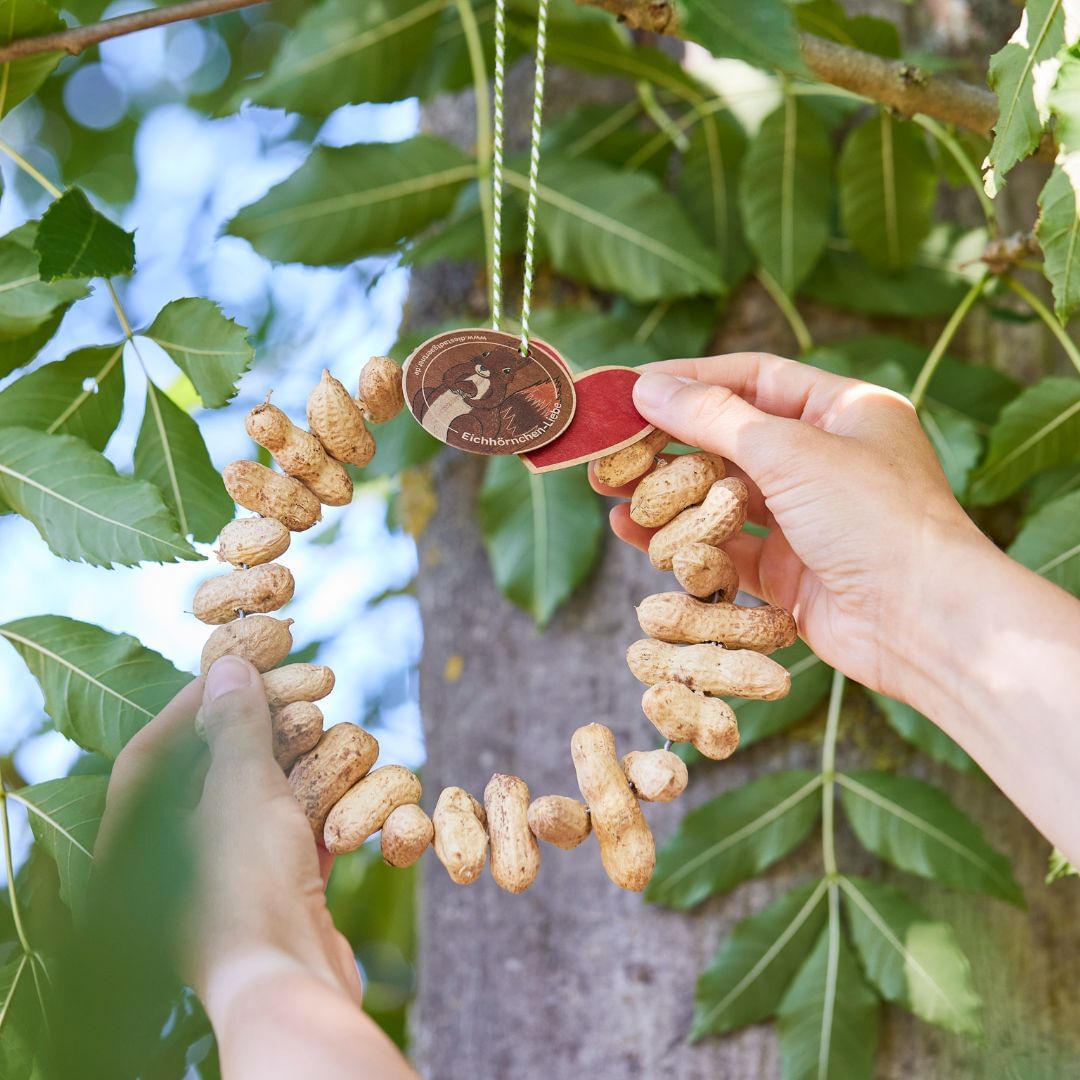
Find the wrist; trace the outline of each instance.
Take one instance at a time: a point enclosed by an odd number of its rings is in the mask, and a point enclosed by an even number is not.
[[[908,703],[926,715],[962,708],[967,697],[966,684],[971,662],[971,643],[985,627],[988,614],[984,599],[1004,591],[1013,563],[964,515],[944,521],[926,521],[901,580],[905,595],[900,614],[891,628],[887,628],[882,676],[884,693]]]

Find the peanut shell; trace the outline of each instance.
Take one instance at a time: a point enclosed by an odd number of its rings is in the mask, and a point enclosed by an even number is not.
[[[675,754],[663,748],[650,751],[632,751],[624,756],[621,763],[625,775],[639,800],[649,802],[671,802],[683,793],[688,783],[688,772],[686,764]]]
[[[644,713],[662,735],[673,742],[689,742],[704,756],[713,760],[723,760],[732,755],[739,744],[739,732],[736,714],[729,704],[717,698],[710,697],[679,682],[659,682],[649,687],[643,696],[642,705]]]
[[[749,650],[729,650],[714,644],[674,645],[649,638],[637,641],[627,650],[627,661],[635,677],[647,685],[662,682],[681,682],[692,689],[723,696],[730,695],[763,700],[774,700],[786,696],[790,689],[790,675],[781,665],[763,654]]]
[[[245,508],[279,521],[289,530],[295,532],[307,530],[321,519],[321,507],[318,499],[298,480],[277,473],[256,462],[244,460],[231,463],[222,471],[222,477],[231,498]]]
[[[716,642],[733,649],[744,648],[767,654],[790,645],[796,640],[797,634],[794,619],[785,609],[772,606],[744,607],[726,603],[706,603],[680,592],[667,592],[646,597],[637,608],[639,624],[646,634],[662,641],[679,644]]]
[[[477,813],[478,804],[474,797],[459,787],[448,787],[441,793],[432,816],[434,828],[434,851],[452,879],[456,884],[470,884],[480,876],[487,857],[488,838],[483,819]]]
[[[220,534],[215,554],[220,561],[228,562],[236,567],[250,567],[270,562],[279,557],[288,549],[291,539],[291,532],[279,521],[273,518],[251,517],[237,519],[226,525]]]
[[[366,420],[378,424],[385,423],[398,415],[405,405],[401,368],[392,358],[384,356],[373,356],[365,365],[361,371],[359,382],[359,398]]]
[[[684,510],[651,536],[648,552],[650,560],[656,569],[671,570],[674,552],[688,543],[696,542],[718,545],[740,531],[746,519],[748,489],[740,479],[727,478],[713,483],[702,505]]]
[[[340,461],[362,468],[369,463],[375,452],[375,442],[365,425],[363,412],[342,384],[324,368],[321,380],[308,398],[307,415],[310,428],[328,454]]]
[[[266,672],[275,667],[288,655],[292,648],[291,619],[281,620],[265,615],[253,615],[221,626],[214,630],[203,647],[201,659],[201,674],[205,676],[214,662],[222,656],[231,655],[239,656],[251,663],[259,672]]]
[[[264,689],[271,709],[281,708],[293,702],[302,701],[312,702],[323,699],[332,691],[335,681],[334,673],[329,667],[306,663],[293,663],[264,673],[263,678]]]
[[[630,517],[643,527],[654,528],[664,525],[685,509],[700,503],[705,499],[712,484],[726,476],[723,461],[719,456],[703,452],[679,455],[645,476],[637,486],[630,502]]]
[[[355,724],[341,723],[331,727],[324,732],[315,747],[298,758],[288,774],[289,783],[309,822],[316,839],[321,841],[325,822],[331,810],[347,791],[367,774],[378,757],[379,747],[375,738]]]
[[[615,488],[622,487],[646,473],[653,465],[657,456],[664,448],[670,440],[670,436],[657,428],[636,442],[596,461],[594,468],[596,479],[605,485]]]
[[[267,563],[206,580],[198,588],[193,599],[193,614],[207,624],[222,624],[237,619],[241,612],[248,614],[272,612],[280,609],[292,599],[295,585],[293,575],[286,567],[278,563]]]
[[[678,582],[688,593],[701,598],[714,598],[719,601],[734,601],[739,588],[739,575],[732,558],[722,549],[707,543],[693,542],[677,548],[672,557],[672,570]]]
[[[518,777],[496,773],[485,787],[484,802],[488,823],[491,871],[494,879],[501,888],[515,894],[525,891],[536,879],[540,865],[540,852],[538,844],[528,825],[529,791],[527,784]]]
[[[587,809],[580,801],[564,796],[542,796],[533,801],[528,810],[528,827],[538,839],[565,850],[570,850],[580,845],[591,832],[591,820]]]
[[[383,823],[380,840],[382,857],[386,863],[393,867],[404,868],[414,864],[430,844],[434,835],[434,827],[431,820],[419,805],[408,803],[397,807],[391,812]]]
[[[288,771],[300,755],[314,748],[322,734],[324,717],[322,712],[313,702],[297,701],[271,710],[273,750],[275,759],[283,770]]]

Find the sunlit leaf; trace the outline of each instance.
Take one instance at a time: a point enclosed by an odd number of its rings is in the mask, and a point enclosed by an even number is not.
[[[1018,28],[1005,46],[991,57],[988,78],[999,99],[999,117],[994,126],[994,139],[984,166],[984,179],[987,192],[992,198],[1003,187],[1005,175],[1018,162],[1034,151],[1039,142],[1046,118],[1041,116],[1035,97],[1036,72],[1039,65],[1055,56],[1064,43],[1062,0],[1027,0]]]
[[[45,1011],[47,981],[43,968],[37,960],[17,948],[0,970],[0,1075],[11,1080],[34,1080],[40,1076],[37,1060],[40,1030]]]
[[[747,146],[746,134],[734,119],[722,113],[714,113],[701,118],[693,131],[688,148],[682,157],[678,185],[679,196],[692,220],[700,225],[702,233],[719,254],[722,276],[733,285],[751,270],[753,259],[747,245],[739,212],[739,177]]]
[[[799,50],[794,17],[789,7],[780,0],[726,0],[723,4],[710,0],[680,0],[679,7],[681,33],[705,46],[714,56],[735,58],[766,69],[778,69],[794,73],[806,71]]]
[[[603,530],[603,515],[599,500],[592,491],[583,468],[564,470],[545,475],[530,474],[514,456],[497,456],[490,460],[477,505],[480,527],[497,586],[511,601],[529,613],[540,626],[545,626],[558,607],[589,574],[599,555]]]
[[[1011,494],[1035,473],[1052,467],[1080,462],[1080,380],[1052,377],[1027,388],[1003,410],[991,432],[987,456],[972,478],[970,493],[972,501],[979,505],[996,502]]]
[[[226,231],[249,240],[258,252],[275,261],[305,263],[309,265],[340,265],[368,255],[388,252],[449,211],[460,187],[476,175],[475,163],[450,143],[427,134],[395,143],[367,143],[338,148],[317,146],[299,169],[260,200],[242,209],[229,223]]]
[[[110,462],[80,439],[67,435],[50,435],[25,428],[0,428],[0,499],[31,521],[54,553],[64,558],[103,566],[132,565],[144,561],[168,562],[201,558],[177,531],[175,522],[157,490],[147,483],[118,475]]]
[[[94,844],[104,807],[108,778],[101,776],[69,776],[22,788],[8,793],[8,797],[26,808],[30,825],[35,838],[55,861],[59,875],[61,897],[73,911],[78,911],[83,903],[90,874]]]
[[[44,693],[45,709],[57,729],[84,748],[114,759],[132,735],[157,714],[192,678],[129,635],[111,633],[99,627],[60,616],[34,616],[0,625],[0,638],[6,639],[20,654]]]
[[[1040,194],[1038,202],[1040,212],[1036,227],[1036,234],[1044,255],[1043,270],[1052,287],[1057,317],[1064,324],[1080,306],[1080,216],[1077,212],[1076,195],[1068,176],[1060,165],[1056,165]]]
[[[932,919],[900,889],[858,877],[841,878],[849,931],[869,981],[885,999],[900,1004],[922,1019],[961,1034],[979,1034],[981,1000],[974,987],[970,965],[949,924]]]
[[[725,1032],[772,1017],[793,977],[802,965],[819,936],[826,917],[824,881],[809,883],[782,896],[757,913],[738,922],[697,982],[692,1037]]]
[[[906,704],[872,691],[868,691],[872,700],[883,714],[890,727],[904,739],[937,761],[963,772],[976,773],[980,771],[977,765],[963,749],[937,725]]]
[[[540,184],[539,228],[553,266],[560,272],[597,287],[618,292],[637,302],[724,292],[726,286],[718,272],[715,255],[706,248],[678,204],[653,177],[642,173],[626,173],[586,158],[572,159],[552,156],[545,161]],[[521,190],[527,186],[526,177],[511,170],[506,179]]]
[[[81,349],[62,360],[48,364],[18,379],[0,393],[0,426],[22,426],[45,432],[76,435],[98,451],[104,449],[120,421],[124,396],[123,342],[110,346]]]
[[[895,121],[889,111],[881,110],[848,134],[839,160],[838,173],[841,220],[845,231],[855,247],[872,266],[891,272],[908,267],[931,227],[938,180],[922,129],[915,124]]]
[[[189,378],[207,408],[223,407],[237,392],[237,381],[250,365],[255,352],[248,339],[248,331],[233,320],[226,317],[212,301],[199,298],[185,298],[172,301],[161,310],[150,327],[142,333],[161,347]]]
[[[761,872],[798,846],[814,826],[820,814],[820,774],[800,770],[771,773],[707,802],[687,814],[678,830],[659,852],[656,870],[644,896],[647,901],[675,908],[688,908]]]
[[[782,1080],[871,1080],[880,1024],[880,1008],[877,998],[866,984],[841,930],[834,904],[830,904],[830,916],[809,957],[799,971],[780,1005],[777,1029],[783,1066]]]
[[[1074,491],[1045,505],[1027,520],[1007,552],[1014,558],[1080,598],[1080,491]]]
[[[765,119],[751,143],[743,165],[740,195],[743,220],[748,242],[765,268],[788,294],[792,295],[814,266],[828,241],[832,200],[832,154],[828,133],[815,112],[804,103],[788,95],[779,108]]]
[[[54,7],[42,0],[0,0],[0,45],[6,45],[14,41],[61,31],[67,26]],[[46,52],[4,63],[0,68],[0,117],[5,116],[17,105],[36,91],[52,72],[63,57],[61,52]]]
[[[53,203],[44,214],[38,227],[34,245],[39,257],[39,271],[42,281],[100,276],[105,277],[128,274],[134,269],[135,251],[133,234],[125,231],[94,208],[81,190],[71,189]]]
[[[181,533],[209,543],[234,516],[235,508],[211,459],[198,425],[151,382],[148,386],[145,412],[134,453],[134,475],[157,486],[175,516]]]
[[[414,72],[428,56],[443,12],[450,0],[370,0],[360,5],[344,0],[324,0],[308,9],[287,36],[269,71],[259,79],[240,85],[236,96],[260,105],[275,106],[315,116],[325,116],[343,104],[363,102],[391,102],[407,97]]]
[[[867,770],[839,775],[843,809],[858,839],[867,849],[898,868],[970,892],[984,893],[1023,906],[1023,895],[1011,871],[1009,860],[989,845],[976,824],[936,787],[914,778]]]

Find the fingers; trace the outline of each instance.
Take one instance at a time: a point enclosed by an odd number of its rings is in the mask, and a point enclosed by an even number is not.
[[[639,525],[630,518],[628,503],[621,503],[613,507],[609,514],[609,521],[611,529],[618,538],[643,551],[647,551],[651,537],[655,531]]]
[[[855,380],[829,373],[807,364],[764,353],[735,353],[695,359],[678,359],[642,366],[642,373],[661,373],[725,387],[758,409],[778,417],[814,419],[808,412],[819,412],[836,396],[859,383]]]
[[[224,656],[215,662],[206,676],[202,712],[202,722],[210,751],[211,765],[207,783],[208,790],[220,781],[227,783],[232,799],[242,798],[245,792],[263,793],[279,786],[282,774],[273,757],[270,716],[261,676],[251,664],[237,656]]]
[[[167,763],[178,759],[176,752],[179,745],[194,737],[194,718],[203,698],[203,679],[194,679],[155,717],[131,738],[114,763],[107,793],[106,808],[96,845],[98,851],[106,851],[111,836],[124,817],[127,808],[146,784],[151,782]]]

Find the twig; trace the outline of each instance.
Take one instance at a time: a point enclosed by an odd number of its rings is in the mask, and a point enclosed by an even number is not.
[[[1007,285],[1030,306],[1061,345],[1070,360],[1080,373],[1080,350],[1064,328],[1037,296],[1013,277],[1009,276],[1005,278]]]
[[[99,22],[39,36],[25,38],[0,47],[0,63],[6,63],[33,55],[50,52],[65,52],[75,56],[91,46],[107,40],[143,30],[182,21],[201,18],[262,4],[268,0],[187,0],[181,3],[119,16]]]
[[[989,271],[985,271],[976,282],[972,285],[950,317],[918,374],[908,398],[916,409],[921,409],[930,383],[945,352],[970,309],[982,293],[990,277]]]

